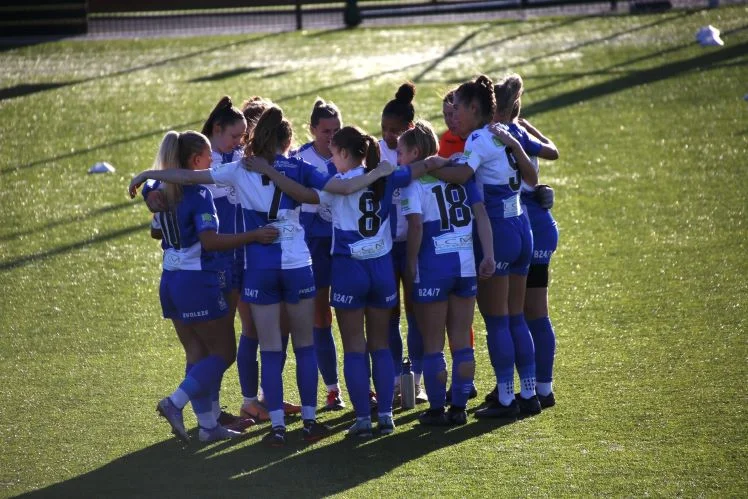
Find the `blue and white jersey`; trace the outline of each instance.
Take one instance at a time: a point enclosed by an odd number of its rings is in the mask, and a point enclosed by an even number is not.
[[[539,167],[537,155],[539,154],[543,146],[542,143],[528,133],[524,127],[514,122],[507,124],[507,128],[514,138],[518,140],[518,141],[530,159],[537,174],[539,171]],[[530,186],[523,180],[521,184],[521,193],[534,192],[535,188]]]
[[[245,246],[246,254],[246,269],[292,269],[311,265],[311,257],[304,238],[304,230],[299,221],[300,204],[282,192],[267,178],[257,173],[246,170],[241,160],[211,169],[212,178],[217,184],[234,187],[243,215],[245,230],[250,231],[268,225],[276,227],[280,233],[275,242],[268,245],[255,243]],[[277,154],[273,167],[286,176],[305,186],[317,189],[322,189],[330,177],[319,173],[315,167],[297,158],[288,158]]]
[[[174,211],[160,212],[156,214],[163,235],[162,246],[164,250],[163,259],[163,269],[168,271],[183,270],[201,270],[216,271],[223,268],[223,263],[216,252],[203,250],[199,238],[200,233],[207,230],[218,231],[218,220],[210,191],[203,186],[192,186],[188,185],[183,187],[182,199]]]
[[[205,187],[211,191],[218,216],[220,222],[219,233],[224,234],[234,234],[244,232],[243,220],[236,196],[235,188],[228,186],[221,186],[213,184],[207,184]],[[243,156],[243,151],[240,147],[228,153],[220,153],[216,151],[212,151],[211,156],[211,168],[219,168],[221,165],[240,160]],[[229,260],[243,260],[243,251],[239,248],[220,252]]]
[[[393,193],[393,214],[391,217],[391,232],[392,240],[396,242],[401,242],[407,240],[407,220],[403,214],[400,204],[401,196],[401,189],[397,187]],[[387,161],[394,165],[398,166],[397,157],[397,153],[396,149],[390,149],[383,138],[379,140],[380,154],[381,161]]]
[[[317,205],[304,203],[301,206],[300,219],[307,238],[312,237],[332,237],[332,216],[330,211],[330,207],[322,203]],[[336,169],[332,161],[321,156],[313,146],[313,141],[302,146],[296,151],[291,154],[293,156],[303,160],[315,166],[319,172],[325,175],[331,176],[336,174]]]
[[[489,218],[510,218],[520,216],[522,212],[519,196],[521,178],[516,161],[510,150],[496,137],[489,131],[488,125],[471,133],[466,142],[463,154],[457,161],[458,164],[468,164],[475,172],[476,182],[484,200]]]
[[[369,188],[347,195],[342,195],[322,192],[322,200],[330,205],[333,218],[333,237],[331,254],[346,256],[360,260],[377,258],[389,253],[392,247],[392,237],[389,218],[391,214],[393,193],[395,189],[406,187],[410,183],[411,175],[410,169],[406,167],[397,170],[386,178],[384,193],[381,199],[375,201],[373,191]],[[363,165],[352,169],[345,173],[337,173],[336,178],[348,179],[365,174]]]
[[[420,282],[419,276],[427,276],[434,280],[458,277],[476,277],[473,248],[473,214],[471,208],[474,204],[481,201],[475,180],[471,179],[463,185],[446,183],[427,174],[414,182],[404,190],[401,202],[404,215],[421,214],[423,221],[423,235],[418,257],[418,265],[416,282]]]

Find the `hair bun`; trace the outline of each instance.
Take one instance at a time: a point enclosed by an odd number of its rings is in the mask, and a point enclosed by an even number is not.
[[[477,79],[476,77],[475,83],[476,83],[487,88],[491,90],[493,90],[493,83],[491,79],[487,76],[485,75],[480,75]]]
[[[395,100],[410,104],[413,100],[416,92],[416,88],[414,83],[410,82],[406,82],[399,87],[397,91],[395,96]]]
[[[318,108],[323,107],[327,104],[326,103],[323,99],[318,97],[314,104],[313,108]]]

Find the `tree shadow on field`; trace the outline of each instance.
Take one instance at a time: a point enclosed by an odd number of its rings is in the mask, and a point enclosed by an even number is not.
[[[245,496],[249,493],[256,497],[320,497],[345,492],[371,480],[379,478],[404,464],[434,452],[492,432],[499,439],[506,423],[471,420],[463,427],[429,428],[419,426],[398,430],[392,435],[370,439],[345,438],[336,440],[324,440],[312,445],[303,443],[298,425],[287,433],[288,443],[285,448],[269,448],[256,438],[268,431],[266,425],[252,430],[240,439],[205,446],[194,442],[183,448],[176,440],[171,439],[122,457],[94,471],[19,497],[128,496]],[[354,418],[348,413],[337,418],[336,431],[342,431]],[[418,410],[396,417],[396,425],[404,425],[416,418]],[[482,456],[464,456],[466,464]]]
[[[234,77],[239,75],[243,75],[254,72],[261,71],[264,67],[251,67],[239,67],[232,69],[223,71],[200,77],[194,78],[187,81],[190,83],[211,82],[218,81]]]
[[[65,82],[54,82],[35,84],[27,84],[23,83],[11,87],[0,89],[0,102],[7,99],[34,94],[40,92],[52,89],[111,78],[133,73],[139,71],[169,64],[174,62],[181,61],[210,53],[216,51],[239,46],[255,43],[263,40],[281,35],[286,33],[280,32],[268,34],[261,36],[252,36],[246,39],[234,42],[213,46],[183,54],[147,63],[104,74],[82,79]]]

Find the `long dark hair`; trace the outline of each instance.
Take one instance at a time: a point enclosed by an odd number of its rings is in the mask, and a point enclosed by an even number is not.
[[[203,125],[201,133],[207,137],[211,137],[215,124],[222,128],[232,125],[238,121],[246,120],[243,113],[238,108],[234,107],[229,96],[223,96],[219,101]]]
[[[492,121],[496,108],[496,99],[494,93],[493,84],[490,78],[485,75],[481,75],[473,81],[461,84],[456,91],[455,97],[462,103],[469,104],[474,102],[477,104],[480,121],[482,126]]]
[[[379,145],[377,139],[370,135],[366,134],[358,128],[350,126],[346,126],[337,131],[332,139],[332,143],[341,150],[345,150],[354,158],[358,161],[363,161],[367,173],[377,167],[380,161],[380,154]],[[374,200],[379,201],[383,196],[386,183],[386,178],[380,178],[371,185],[370,188],[374,194]]]
[[[250,137],[248,146],[245,150],[245,155],[252,155],[264,158],[272,164],[279,148],[290,143],[293,136],[292,128],[290,122],[284,118],[282,111],[278,106],[273,105],[264,111],[260,117]]]

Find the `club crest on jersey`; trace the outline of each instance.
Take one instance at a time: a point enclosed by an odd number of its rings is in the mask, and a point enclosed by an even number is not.
[[[498,137],[494,136],[492,136],[492,141],[496,147],[504,147],[505,145]]]
[[[201,216],[202,222],[206,223],[210,223],[213,221],[213,217],[211,214],[207,213],[203,213]]]
[[[436,254],[441,254],[466,250],[472,250],[473,246],[472,234],[460,234],[448,233],[436,237],[432,237]]]
[[[464,150],[462,154],[463,158],[468,159],[469,159],[472,153],[472,151],[470,150]]]

